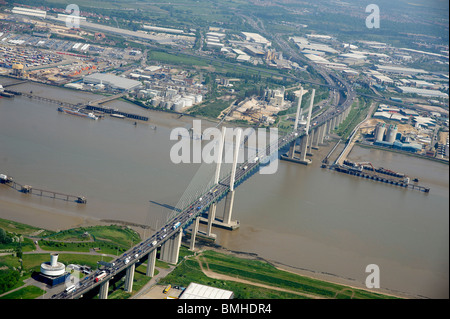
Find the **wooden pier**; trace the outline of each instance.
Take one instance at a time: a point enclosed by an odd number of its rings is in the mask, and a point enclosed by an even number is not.
[[[15,181],[11,178],[7,179],[3,179],[1,184],[5,184],[16,190],[25,194],[37,195],[40,196],[47,197],[60,200],[71,201],[81,204],[86,204],[87,200],[84,196],[73,195],[47,190],[32,187],[31,185],[23,185]]]

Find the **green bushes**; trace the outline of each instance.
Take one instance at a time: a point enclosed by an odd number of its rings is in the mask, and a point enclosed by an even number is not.
[[[12,270],[8,269],[9,270],[1,270],[0,273],[0,294],[7,291],[13,287],[15,285],[16,285],[20,277],[20,273],[17,271]]]

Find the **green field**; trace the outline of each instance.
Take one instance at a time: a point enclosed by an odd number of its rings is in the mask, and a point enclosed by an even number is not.
[[[394,297],[323,281],[279,270],[272,265],[264,261],[240,258],[206,249],[198,259],[191,257],[181,262],[172,273],[160,281],[161,284],[168,284],[186,286],[193,282],[233,291],[237,299],[302,299],[319,298],[358,299],[389,299]],[[208,268],[215,273],[222,274],[258,284],[274,287],[273,289],[226,280],[221,280],[208,278],[202,271],[199,264],[199,258],[203,268]],[[278,288],[286,291],[274,290]]]

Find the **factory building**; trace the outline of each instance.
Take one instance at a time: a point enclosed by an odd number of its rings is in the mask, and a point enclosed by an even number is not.
[[[437,90],[424,89],[411,87],[404,86],[400,86],[396,88],[402,93],[407,93],[416,94],[427,97],[438,98],[448,98],[448,94]]]
[[[129,79],[105,73],[93,73],[95,74],[88,75],[83,78],[83,82],[87,84],[102,84],[109,88],[113,90],[126,91],[131,91],[138,88],[142,86],[142,83],[139,81]]]
[[[398,74],[408,75],[425,74],[429,73],[429,72],[422,69],[405,68],[403,67],[387,65],[376,65],[378,71],[387,73]]]
[[[260,44],[270,46],[271,44],[272,43],[262,36],[256,33],[246,32],[241,32],[241,33],[244,37],[246,41],[254,42]]]

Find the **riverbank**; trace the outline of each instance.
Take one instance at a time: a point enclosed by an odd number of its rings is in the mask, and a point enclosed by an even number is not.
[[[313,151],[313,164],[306,166],[285,162],[279,162],[277,174],[269,175],[256,174],[238,187],[232,217],[240,221],[240,229],[234,232],[215,230],[218,244],[231,250],[255,253],[266,259],[319,274],[328,274],[331,280],[341,279],[351,285],[364,284],[366,265],[374,263],[380,266],[382,277],[382,287],[405,292],[415,296],[448,297],[448,286],[444,279],[448,278],[448,201],[448,166],[438,163],[378,150],[366,150],[356,146],[349,157],[358,157],[355,161],[372,161],[376,165],[418,177],[423,184],[431,187],[432,191],[426,195],[344,175],[319,168],[331,145]],[[190,184],[197,175],[199,165],[189,164],[174,165],[170,160],[170,151],[173,144],[168,136],[174,127],[192,127],[192,119],[162,112],[148,111],[121,101],[108,102],[111,106],[150,115],[150,123],[134,126],[130,122],[112,118],[104,121],[92,121],[59,113],[54,105],[18,97],[14,99],[0,99],[0,142],[2,149],[0,160],[1,171],[21,182],[40,188],[82,195],[88,199],[87,205],[82,205],[1,189],[0,200],[8,202],[15,201],[27,206],[30,219],[41,225],[47,222],[54,229],[63,229],[89,222],[97,223],[105,220],[118,221],[149,226],[154,230],[162,226]],[[75,102],[92,100],[91,95],[32,84],[34,93],[56,99],[61,95]],[[8,213],[11,218],[26,220],[19,207],[18,214]],[[151,235],[152,230],[139,228],[143,238]],[[216,209],[219,219],[224,206],[222,201]],[[34,209],[49,211],[52,215],[37,213]],[[23,90],[32,88],[23,83]],[[202,121],[205,126],[215,124]],[[158,126],[157,130],[151,129],[150,125]]]
[[[437,162],[444,164],[449,165],[449,161],[444,159],[440,159],[435,157],[428,156],[414,153],[395,149],[383,147],[381,146],[364,144],[364,143],[355,142],[357,145],[365,148],[369,148],[381,150],[383,151],[396,153],[405,155],[418,158],[432,161]]]

